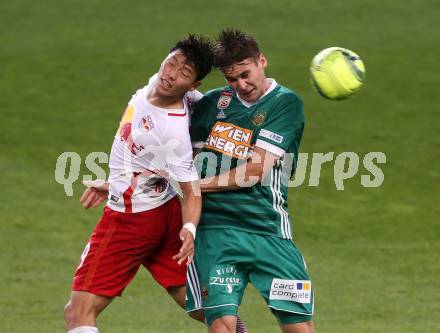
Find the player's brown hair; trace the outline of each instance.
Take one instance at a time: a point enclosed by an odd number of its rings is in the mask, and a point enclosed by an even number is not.
[[[220,69],[229,67],[235,63],[241,62],[245,59],[250,58],[256,59],[261,53],[260,49],[256,40],[254,37],[237,29],[228,28],[221,31],[218,37],[215,52],[215,59],[214,66]]]

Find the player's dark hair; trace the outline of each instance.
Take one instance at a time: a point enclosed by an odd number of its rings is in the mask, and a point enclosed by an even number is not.
[[[237,29],[228,28],[221,31],[218,37],[215,53],[215,61],[214,66],[219,69],[229,67],[235,63],[238,63],[248,58],[252,58],[256,61],[261,52],[256,39],[250,35]]]
[[[197,73],[196,81],[202,80],[212,69],[214,61],[214,43],[209,38],[202,36],[198,34],[189,34],[187,38],[177,41],[175,45],[170,52],[177,50],[181,50],[185,56],[188,62],[192,63],[196,69]]]

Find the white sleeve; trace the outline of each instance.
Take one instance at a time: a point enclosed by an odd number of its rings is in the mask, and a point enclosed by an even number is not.
[[[170,140],[167,145],[167,152],[166,157],[170,178],[171,178],[179,182],[185,182],[196,181],[199,177],[193,162],[193,153],[188,128],[177,123],[173,130],[171,134]]]
[[[273,154],[278,155],[276,156],[281,157],[285,154],[285,150],[279,147],[269,143],[263,140],[259,139],[256,140],[255,146],[263,149],[272,153]],[[264,129],[260,130],[263,131],[263,130]]]
[[[193,103],[196,103],[202,99],[204,95],[200,91],[196,90],[192,90],[194,91],[189,91],[187,92],[187,96],[190,97]]]

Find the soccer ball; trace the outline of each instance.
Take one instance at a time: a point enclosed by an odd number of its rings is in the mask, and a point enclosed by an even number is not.
[[[321,51],[313,58],[310,69],[311,73],[311,81],[320,95],[331,100],[339,100],[347,98],[358,90],[362,85],[365,75],[365,67],[362,61],[358,55],[350,50],[339,47],[330,47]]]

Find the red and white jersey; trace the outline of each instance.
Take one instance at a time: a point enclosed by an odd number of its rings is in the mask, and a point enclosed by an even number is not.
[[[136,92],[130,101],[124,113],[114,140],[110,155],[109,196],[107,206],[116,211],[128,213],[134,213],[148,210],[158,207],[174,197],[177,193],[171,183],[176,182],[188,182],[198,180],[198,175],[193,164],[192,148],[189,133],[189,120],[191,103],[200,99],[203,95],[197,91],[187,93],[184,97],[184,109],[163,109],[150,104],[147,98],[152,85],[156,79],[156,75],[149,80],[148,85]]]

